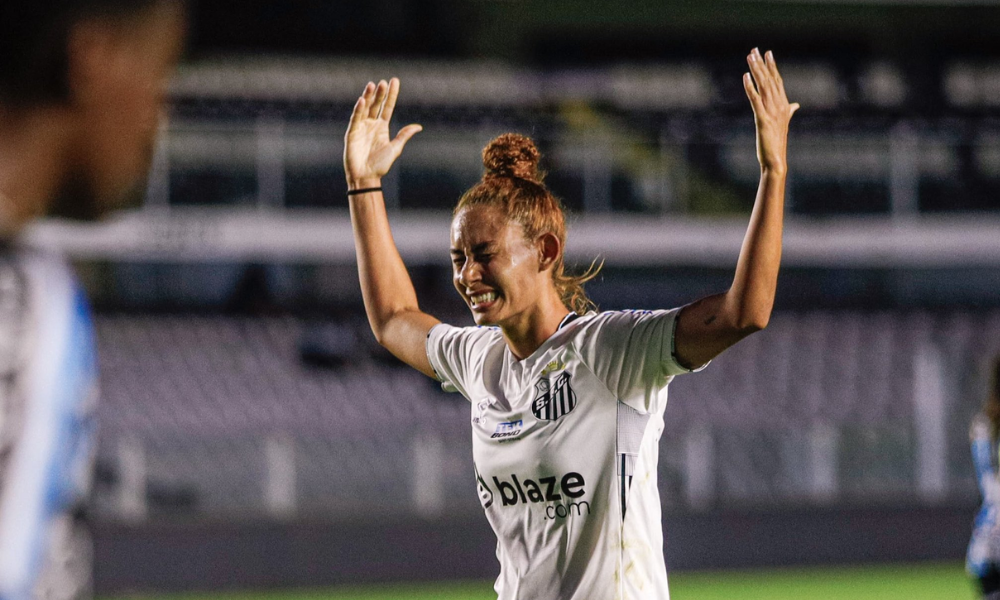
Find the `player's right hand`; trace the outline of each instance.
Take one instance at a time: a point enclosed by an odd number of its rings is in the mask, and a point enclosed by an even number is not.
[[[379,186],[380,178],[387,173],[408,140],[423,128],[417,124],[411,124],[402,128],[393,140],[389,136],[389,124],[398,96],[400,83],[396,77],[387,82],[383,80],[376,84],[369,82],[354,107],[345,137],[344,166],[349,189],[355,189]]]

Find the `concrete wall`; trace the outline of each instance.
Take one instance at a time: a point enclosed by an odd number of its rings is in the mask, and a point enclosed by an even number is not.
[[[318,521],[256,522],[161,521],[147,524],[98,523],[95,528],[95,584],[99,594],[161,591],[304,587],[395,581],[429,581],[455,579],[490,579],[496,576],[495,539],[484,517],[470,519],[343,524]],[[940,560],[962,560],[976,506],[960,505],[933,507],[798,508],[779,510],[669,515],[665,518],[666,557],[669,570],[745,568],[824,564],[846,564]]]

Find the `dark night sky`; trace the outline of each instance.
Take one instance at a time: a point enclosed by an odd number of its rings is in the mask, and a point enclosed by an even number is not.
[[[859,56],[888,56],[906,61],[930,58],[942,53],[976,56],[991,52],[1000,33],[1000,8],[979,6],[904,6],[893,4],[725,0],[491,0],[273,0],[194,0],[191,48],[193,56],[240,52],[299,54],[431,57],[498,57],[529,62],[619,60],[728,56],[757,44],[849,59]]]

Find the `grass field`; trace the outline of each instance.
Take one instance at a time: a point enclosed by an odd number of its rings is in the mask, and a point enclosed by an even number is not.
[[[677,573],[670,576],[672,600],[967,600],[976,597],[961,564],[955,563],[917,565],[710,572]],[[246,592],[219,594],[200,594],[145,596],[149,600],[496,600],[489,582],[465,582],[461,583],[350,587],[321,590],[274,592]]]

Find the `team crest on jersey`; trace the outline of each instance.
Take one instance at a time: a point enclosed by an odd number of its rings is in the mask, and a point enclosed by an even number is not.
[[[569,384],[570,374],[564,371],[553,383],[548,377],[542,377],[535,385],[536,395],[532,403],[532,412],[538,420],[556,420],[574,409],[577,403],[576,395]]]

